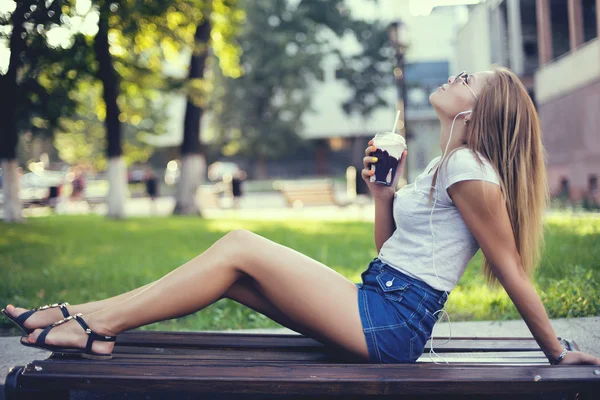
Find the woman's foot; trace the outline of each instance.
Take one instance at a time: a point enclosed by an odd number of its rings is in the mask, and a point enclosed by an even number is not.
[[[75,320],[71,320],[52,328],[46,337],[44,342],[48,345],[56,346],[73,349],[85,349],[86,347],[89,335],[84,330],[80,324]],[[91,330],[100,335],[117,336],[111,332],[96,321],[92,315],[90,314],[83,316],[83,318]],[[115,342],[107,342],[95,340],[92,345],[92,352],[100,354],[108,354],[112,353]],[[28,336],[29,343],[34,344],[44,329],[37,329]]]
[[[44,328],[61,319],[65,317],[64,316],[59,307],[54,307],[43,310],[39,310],[32,314],[23,324],[25,328],[32,330],[39,328]],[[5,309],[8,314],[15,318],[29,310],[23,308],[18,308],[10,304]],[[67,311],[71,311],[67,305]]]

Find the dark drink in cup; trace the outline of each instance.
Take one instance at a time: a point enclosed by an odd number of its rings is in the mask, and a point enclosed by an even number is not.
[[[371,171],[376,172],[371,176],[370,181],[388,186],[391,186],[394,180],[397,168],[401,159],[403,153],[406,148],[406,143],[404,137],[394,133],[386,132],[386,133],[377,133],[373,140],[373,144],[376,148],[376,151],[370,155],[379,159],[376,163],[371,164]]]

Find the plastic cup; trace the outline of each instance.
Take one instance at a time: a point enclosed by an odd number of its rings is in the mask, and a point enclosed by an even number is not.
[[[371,164],[371,170],[375,172],[370,178],[370,182],[391,186],[394,180],[397,169],[403,153],[407,146],[404,137],[398,134],[390,132],[377,133],[373,139],[373,144],[376,148],[376,151],[370,155],[379,158],[377,162]]]

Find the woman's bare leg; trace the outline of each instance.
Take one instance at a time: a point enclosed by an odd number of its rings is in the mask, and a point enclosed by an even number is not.
[[[308,335],[309,333],[302,331],[302,327],[295,326],[293,322],[282,313],[276,309],[258,292],[256,287],[251,278],[238,281],[223,295],[223,298],[227,298],[249,307],[256,311],[266,315],[270,318],[279,323],[302,334]],[[68,309],[71,315],[78,313],[86,314],[91,313],[112,305],[117,304],[130,298],[144,290],[157,281],[155,281],[141,287],[122,294],[107,299],[74,305],[69,305]],[[25,326],[30,329],[44,328],[58,320],[63,318],[62,312],[55,308],[39,311],[26,320]],[[17,316],[28,310],[10,305],[5,309],[12,315]]]
[[[128,299],[149,288],[155,281],[133,290],[116,296],[101,300],[85,303],[66,306],[70,315],[81,313],[85,314],[92,313],[106,307],[112,306]],[[64,317],[59,308],[51,308],[50,309],[38,311],[28,318],[24,324],[26,328],[33,329],[45,327]],[[16,317],[27,310],[27,309],[7,305],[6,310],[12,316]]]
[[[205,252],[166,275],[149,288],[123,302],[83,316],[91,329],[103,335],[114,335],[139,326],[192,313],[206,307],[226,295],[242,279],[252,279],[256,286],[255,299],[263,299],[270,309],[289,322],[279,322],[302,333],[307,332],[317,340],[337,346],[358,357],[366,360],[368,353],[359,315],[356,285],[329,268],[293,250],[246,231],[234,231],[224,236]],[[84,347],[88,337],[74,320],[53,329],[46,339],[47,343],[62,346]],[[110,353],[114,344],[109,342],[94,342],[93,351],[100,353]],[[42,330],[36,330],[29,338],[34,341]]]

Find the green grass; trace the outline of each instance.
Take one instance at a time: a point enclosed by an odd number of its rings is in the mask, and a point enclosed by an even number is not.
[[[178,217],[160,218],[138,218],[115,222],[98,216],[57,216],[45,218],[28,219],[26,224],[16,225],[0,224],[0,305],[11,303],[19,306],[32,307],[65,300],[72,304],[113,296],[155,280],[205,250],[228,231],[238,228],[248,229],[301,252],[326,264],[354,282],[359,282],[361,273],[376,254],[372,239],[372,224],[359,222],[284,221],[280,222],[224,221]],[[551,317],[600,316],[600,218],[563,216],[548,217],[547,246],[541,266],[536,275],[536,286]],[[502,289],[494,291],[487,288],[479,271],[479,253],[470,263],[462,280],[451,294],[447,307],[452,320],[493,320],[519,318],[518,313]],[[194,315],[150,325],[147,329],[176,330],[232,329],[244,328],[279,327],[276,323],[232,301],[223,300]],[[7,328],[13,326],[3,318],[0,327]]]

